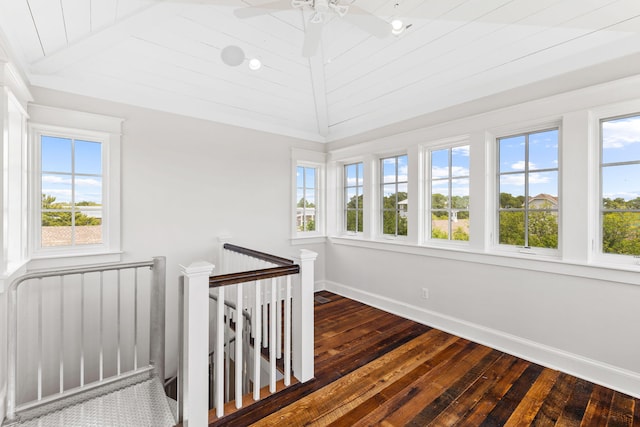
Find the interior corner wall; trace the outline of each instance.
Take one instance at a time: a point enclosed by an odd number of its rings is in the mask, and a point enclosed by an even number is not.
[[[39,104],[124,118],[122,144],[121,204],[122,248],[126,260],[142,260],[163,254],[167,260],[167,376],[175,372],[177,348],[177,286],[180,266],[203,260],[215,263],[219,236],[230,236],[234,243],[289,257],[303,248],[319,252],[316,268],[316,282],[324,281],[324,244],[291,246],[290,242],[291,200],[291,149],[295,147],[323,151],[323,146],[316,143],[125,105],[39,88],[32,88],[35,102]]]
[[[338,237],[329,239],[326,250],[326,289],[549,367],[564,371],[640,398],[640,342],[638,338],[640,290],[636,266],[628,266],[626,271],[588,264],[588,260],[581,260],[584,264],[547,261],[550,266],[564,266],[564,270],[550,268],[541,272],[538,265],[520,269],[522,258],[501,256],[485,241],[468,252],[451,250],[427,243],[428,249],[414,244],[407,245]],[[499,126],[522,126],[532,120],[561,120],[576,111],[586,118],[591,108],[606,106],[632,98],[637,106],[640,95],[637,84],[640,77],[578,92],[502,109],[419,129],[414,132],[329,150],[329,157],[374,155],[381,147],[394,146],[396,150],[466,134],[483,134]],[[562,183],[561,194],[570,195],[574,204],[587,198],[592,189],[578,178]],[[573,129],[566,129],[563,144],[587,145],[586,129],[578,133]],[[563,165],[570,175],[586,169],[582,157],[563,158]],[[471,178],[494,180],[495,172],[481,165],[471,172]],[[482,217],[492,212],[483,208],[471,220],[483,225],[478,229],[485,232],[492,222]],[[587,233],[588,224],[585,219],[572,218],[573,222],[581,221],[580,233]],[[487,194],[471,195],[483,205]],[[492,139],[484,137],[474,141],[486,145]],[[428,288],[428,298],[422,298],[422,288]],[[585,240],[564,243],[569,246],[589,241]],[[583,269],[581,274],[571,271],[573,267]]]

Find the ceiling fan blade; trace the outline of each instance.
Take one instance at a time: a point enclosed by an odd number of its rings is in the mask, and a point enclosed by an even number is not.
[[[382,19],[359,7],[352,4],[349,7],[349,13],[345,14],[343,18],[356,26],[373,35],[380,38],[383,38],[391,34],[391,26],[389,23]]]
[[[309,58],[315,55],[318,49],[321,38],[323,26],[322,22],[318,23],[309,22],[306,29],[302,53],[303,57]]]
[[[286,10],[291,8],[291,0],[275,0],[275,1],[253,6],[249,6],[241,8],[234,9],[233,12],[236,17],[242,19],[269,14],[275,10]]]

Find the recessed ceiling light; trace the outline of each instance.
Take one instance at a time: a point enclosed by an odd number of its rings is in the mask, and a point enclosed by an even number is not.
[[[252,58],[249,62],[249,66],[250,70],[255,71],[259,70],[260,69],[262,65],[261,61],[257,58]]]
[[[244,61],[245,57],[244,51],[238,46],[231,45],[222,49],[221,54],[222,61],[226,64],[230,66],[238,66]]]
[[[397,35],[401,34],[405,29],[403,22],[399,19],[395,19],[391,21],[392,33],[392,34]]]

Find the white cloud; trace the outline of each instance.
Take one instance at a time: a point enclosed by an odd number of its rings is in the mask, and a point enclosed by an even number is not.
[[[512,164],[511,167],[514,170],[524,170],[525,168],[525,162],[523,161],[519,161],[517,162]],[[532,162],[529,162],[529,169],[536,169],[536,165]]]
[[[432,178],[444,178],[448,177],[449,171],[448,167],[432,167]],[[469,170],[470,169],[458,166],[453,166],[451,172],[453,177],[460,176],[469,176]]]
[[[448,167],[433,167],[432,170],[432,178],[443,178],[448,177],[448,173],[449,173]]]
[[[628,145],[635,144],[640,144],[640,116],[627,119],[605,122],[603,124],[603,148],[608,149],[623,148]]]
[[[524,186],[524,175],[522,174],[517,174],[513,175],[504,175],[500,177],[500,184],[504,186],[505,185],[511,185]]]
[[[632,200],[637,198],[640,197],[640,192],[617,192],[615,193],[607,193],[603,194],[603,198],[607,198],[612,199],[621,198],[628,201],[628,200]]]
[[[459,154],[463,156],[469,157],[470,148],[471,147],[467,145],[465,146],[456,147],[452,148],[452,152],[455,154]]]
[[[42,180],[43,183],[54,184],[71,184],[71,178],[69,177],[64,177],[56,175],[43,175]]]
[[[76,178],[75,182],[77,187],[78,186],[82,185],[84,186],[99,187],[101,187],[101,182],[102,181],[91,178]]]

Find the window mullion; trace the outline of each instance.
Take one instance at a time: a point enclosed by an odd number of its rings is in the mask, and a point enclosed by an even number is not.
[[[448,151],[448,192],[447,209],[448,223],[447,221],[448,229],[448,236],[449,240],[452,240],[452,180],[452,149],[450,148],[446,151]]]
[[[524,246],[529,248],[529,181],[529,133],[525,137],[525,144],[524,185]]]

